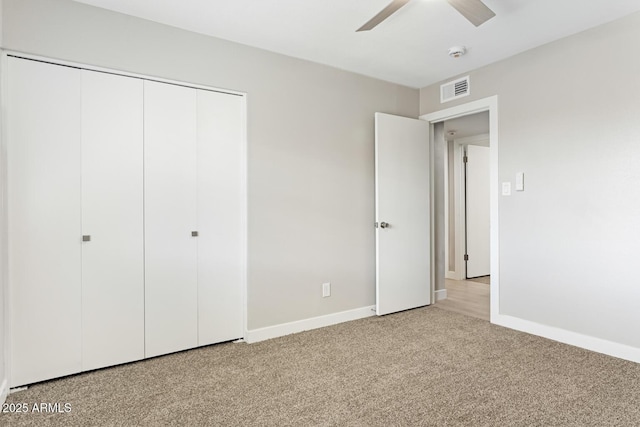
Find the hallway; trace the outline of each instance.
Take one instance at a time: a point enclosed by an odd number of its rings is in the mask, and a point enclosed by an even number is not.
[[[460,281],[449,279],[445,279],[445,284],[447,291],[447,298],[436,303],[437,307],[489,321],[490,319],[490,294],[489,275],[481,278]]]

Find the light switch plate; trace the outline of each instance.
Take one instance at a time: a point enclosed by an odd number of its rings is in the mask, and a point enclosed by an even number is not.
[[[325,297],[329,297],[331,294],[331,283],[329,282],[322,284],[322,296]]]
[[[502,185],[502,195],[505,196],[510,196],[511,194],[511,182],[503,182]]]
[[[524,191],[524,173],[522,172],[520,172],[516,174],[516,184],[515,182],[516,191]]]

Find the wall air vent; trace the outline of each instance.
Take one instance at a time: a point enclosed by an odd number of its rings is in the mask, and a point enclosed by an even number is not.
[[[441,85],[441,103],[447,102],[456,99],[470,95],[470,87],[469,76],[467,76]]]

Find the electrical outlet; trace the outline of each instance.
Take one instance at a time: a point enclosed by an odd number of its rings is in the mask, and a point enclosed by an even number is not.
[[[329,282],[322,284],[322,296],[325,297],[329,297],[331,294],[331,283]]]

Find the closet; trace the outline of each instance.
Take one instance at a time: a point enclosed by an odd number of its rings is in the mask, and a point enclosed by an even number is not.
[[[243,337],[244,239],[244,96],[104,72],[77,68],[10,56],[8,60],[7,111],[7,181],[11,387]]]

